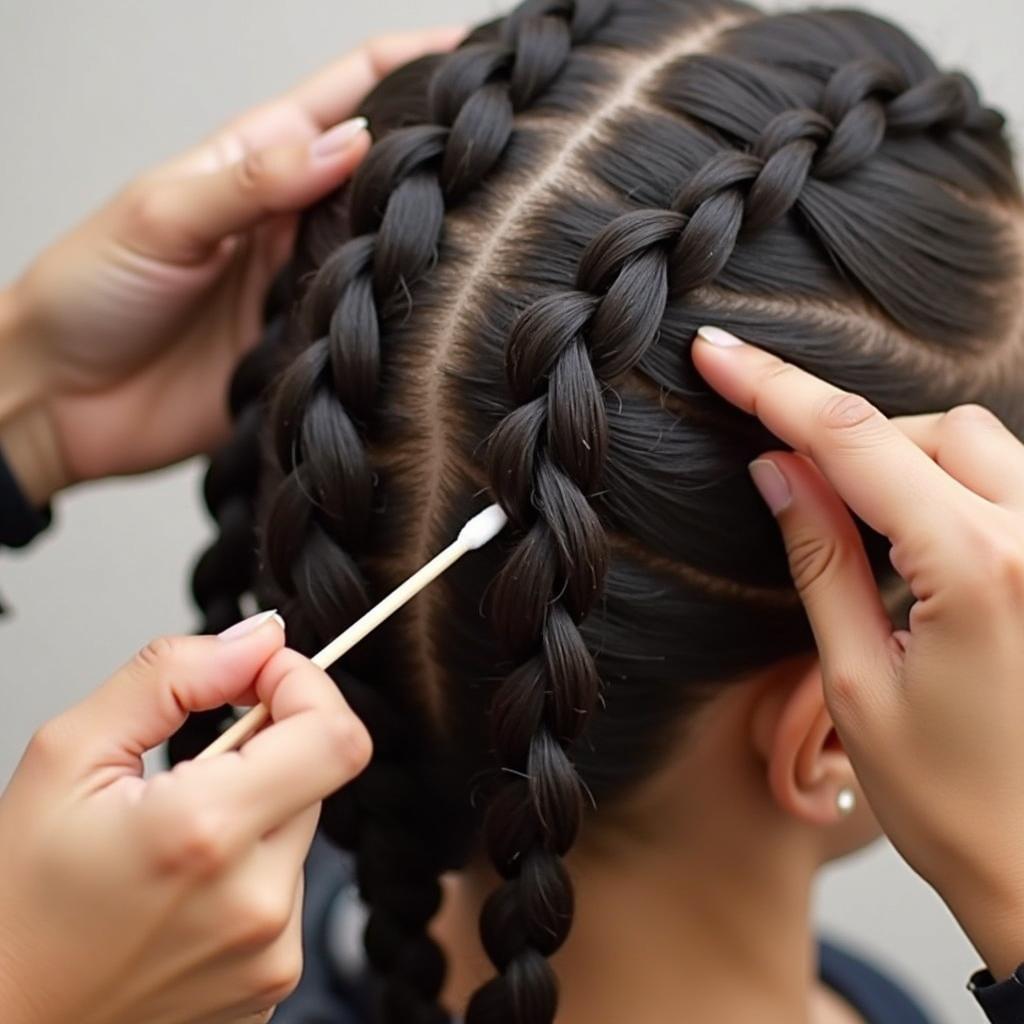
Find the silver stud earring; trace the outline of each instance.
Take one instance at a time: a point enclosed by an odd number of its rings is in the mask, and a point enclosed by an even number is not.
[[[850,787],[844,787],[837,792],[836,805],[839,812],[842,817],[848,817],[855,810],[857,803],[857,799],[855,791]]]

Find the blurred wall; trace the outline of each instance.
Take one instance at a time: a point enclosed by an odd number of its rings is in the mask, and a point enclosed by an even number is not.
[[[492,0],[376,0],[372,5],[330,0],[34,0],[0,0],[0,134],[3,163],[0,197],[0,282],[8,280],[48,241],[91,209],[132,174],[192,143],[234,113],[285,87],[369,34],[433,23],[483,19],[504,9]],[[23,554],[0,554],[0,590],[15,611],[0,621],[0,781],[7,778],[33,728],[97,684],[152,634],[189,630],[195,621],[186,592],[187,568],[210,532],[199,502],[200,464],[190,464],[143,479],[85,486],[57,501],[57,527]],[[830,870],[820,886],[820,918],[830,930],[873,952],[938,994],[934,1007],[949,1024],[981,1021],[963,986],[977,959],[938,899],[884,845]],[[990,99],[1024,126],[1024,70],[1018,53],[1024,36],[1024,3],[1018,0],[886,0],[862,4],[902,22],[947,62],[970,69]]]

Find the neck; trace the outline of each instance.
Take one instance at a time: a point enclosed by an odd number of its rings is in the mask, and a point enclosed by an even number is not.
[[[681,1020],[756,1020],[761,1024],[803,1024],[828,1018],[821,1005],[827,1000],[816,980],[816,951],[810,923],[811,882],[819,861],[805,834],[782,827],[753,780],[753,766],[745,778],[719,779],[721,786],[689,797],[681,813],[665,814],[666,805],[680,812],[678,780],[668,778],[650,788],[628,815],[604,816],[600,828],[583,836],[568,861],[576,892],[576,914],[570,938],[552,960],[560,982],[559,1024],[677,1024]],[[444,1004],[455,1014],[463,1013],[471,993],[494,973],[476,937],[480,907],[495,884],[495,876],[480,864],[446,879],[446,897],[433,932],[446,951],[450,972]],[[721,793],[731,794],[726,808]]]
[[[816,955],[809,923],[809,885],[758,886],[749,861],[720,866],[717,883],[691,862],[669,864],[654,858],[612,871],[574,858],[573,871],[577,897],[577,911],[571,938],[553,960],[561,990],[559,1024],[619,1024],[626,1019],[644,1024],[678,1024],[679,1020],[756,1020],[761,1024],[805,1024],[812,1020],[816,996]],[[445,1003],[455,1015],[464,1012],[470,994],[494,973],[475,936],[480,907],[494,884],[488,871],[472,870],[448,881],[445,906],[436,927],[452,968]]]

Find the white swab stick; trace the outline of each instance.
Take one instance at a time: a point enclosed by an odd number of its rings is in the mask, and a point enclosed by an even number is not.
[[[498,505],[492,505],[468,521],[462,529],[455,541],[400,585],[379,603],[327,645],[310,660],[322,669],[327,669],[465,554],[483,546],[499,534],[507,522],[507,517]],[[197,756],[197,760],[235,749],[259,731],[269,719],[270,713],[265,705],[260,704],[250,710]]]

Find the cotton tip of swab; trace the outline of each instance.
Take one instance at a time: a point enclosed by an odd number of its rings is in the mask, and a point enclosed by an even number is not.
[[[508,521],[507,516],[499,506],[496,504],[489,507],[469,520],[463,527],[458,536],[457,542],[468,550],[476,550],[483,546],[496,537],[504,528]]]

